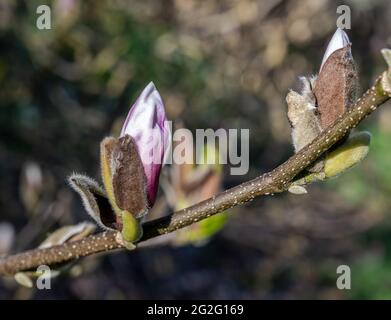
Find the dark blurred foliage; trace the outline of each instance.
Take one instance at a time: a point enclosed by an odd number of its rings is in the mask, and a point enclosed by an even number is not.
[[[337,1],[289,1],[201,1],[187,0],[151,1],[85,1],[69,0],[47,1],[52,9],[52,30],[36,29],[36,8],[42,1],[22,1],[0,0],[0,251],[12,253],[35,247],[50,232],[62,225],[76,223],[87,218],[78,197],[66,186],[65,177],[73,171],[82,172],[97,177],[99,173],[99,142],[106,135],[117,132],[132,102],[147,83],[153,80],[161,93],[170,119],[181,120],[189,128],[250,128],[250,170],[247,176],[230,176],[226,167],[223,185],[227,188],[267,171],[287,159],[292,153],[285,101],[287,89],[297,86],[297,76],[317,73],[325,46],[335,29]],[[367,159],[348,173],[327,183],[312,185],[305,197],[286,194],[255,200],[250,204],[229,211],[232,217],[224,229],[203,247],[172,247],[168,246],[146,247],[135,251],[93,256],[80,261],[69,272],[53,280],[52,289],[37,291],[21,288],[11,279],[0,279],[0,298],[16,299],[43,298],[106,298],[387,298],[391,297],[391,164],[391,111],[389,105],[381,108],[359,126],[373,133],[372,147]],[[353,47],[353,54],[360,70],[362,90],[366,89],[384,67],[379,50],[391,43],[391,7],[388,0],[344,1],[352,10],[352,30],[348,31]],[[350,265],[352,272],[352,291],[341,291],[336,288],[336,267],[342,264]]]

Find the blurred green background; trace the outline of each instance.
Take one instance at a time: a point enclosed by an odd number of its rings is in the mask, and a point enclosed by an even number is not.
[[[27,1],[0,0],[0,254],[13,253],[36,247],[48,233],[63,225],[89,220],[77,196],[66,184],[65,178],[74,171],[99,177],[99,142],[105,136],[117,131],[135,98],[149,81],[154,81],[164,100],[169,119],[182,122],[187,128],[250,128],[250,172],[244,176],[231,176],[225,167],[221,188],[228,188],[270,170],[288,158],[293,152],[286,112],[285,96],[289,88],[298,86],[297,76],[316,73],[328,41],[335,30],[337,1],[316,0],[222,1],[169,0],[165,1],[79,1],[75,0]],[[19,287],[11,278],[0,279],[0,298],[5,299],[108,299],[175,298],[236,299],[304,299],[391,298],[391,110],[389,102],[359,125],[373,134],[371,151],[364,162],[336,180],[310,186],[308,195],[296,196],[287,193],[258,199],[249,204],[229,211],[231,217],[222,231],[202,246],[178,246],[168,245],[151,246],[134,251],[92,256],[82,260],[68,272],[53,280],[51,290],[36,290]],[[385,67],[379,49],[391,45],[391,3],[387,0],[343,1],[352,9],[352,29],[347,31],[353,44],[353,55],[359,69],[362,93]],[[52,30],[36,29],[36,7],[46,3],[52,8]],[[341,291],[336,288],[336,269],[341,264],[350,265],[352,274],[352,289]]]

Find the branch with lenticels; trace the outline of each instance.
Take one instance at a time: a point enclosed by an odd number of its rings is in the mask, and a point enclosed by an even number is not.
[[[220,193],[211,198],[169,215],[143,224],[143,235],[138,243],[178,230],[218,213],[253,200],[257,197],[283,192],[289,189],[293,180],[305,169],[317,160],[328,150],[339,141],[344,138],[349,131],[355,127],[367,116],[391,97],[391,65],[389,69],[379,76],[372,87],[330,126],[321,132],[312,142],[275,169],[256,178]],[[97,253],[119,249],[124,247],[116,241],[116,231],[106,231],[101,233],[87,237],[81,240],[70,242],[44,249],[36,249],[5,257],[0,259],[0,275],[12,275],[21,271],[34,269],[41,265],[55,265]],[[389,64],[391,60],[391,50],[384,49],[383,54]]]

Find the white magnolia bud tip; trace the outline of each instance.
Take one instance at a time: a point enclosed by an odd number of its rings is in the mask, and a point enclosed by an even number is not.
[[[347,46],[351,43],[346,32],[339,28],[337,28],[337,29],[330,41],[323,57],[320,69],[320,71],[327,60],[334,52]]]

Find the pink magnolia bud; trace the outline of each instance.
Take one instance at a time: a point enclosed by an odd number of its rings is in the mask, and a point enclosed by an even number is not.
[[[171,149],[171,131],[167,120],[163,103],[161,97],[154,84],[151,81],[145,88],[132,107],[124,123],[120,136],[129,135],[135,142],[144,170],[147,182],[147,193],[149,205],[152,206],[156,198],[158,188],[160,172],[168,157]]]
[[[346,32],[339,28],[338,28],[330,41],[323,57],[320,69],[321,72],[323,66],[327,60],[334,52],[347,46],[351,43]]]

